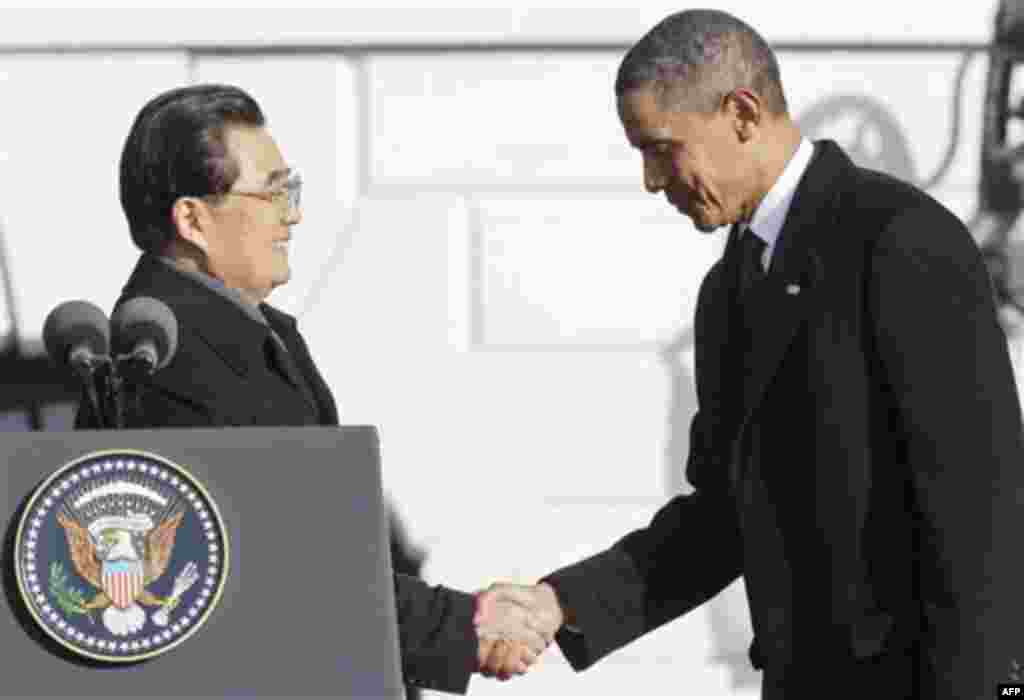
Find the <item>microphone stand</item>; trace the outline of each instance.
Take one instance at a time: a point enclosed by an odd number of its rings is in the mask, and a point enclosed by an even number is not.
[[[141,414],[141,393],[144,382],[152,375],[154,368],[152,360],[143,353],[136,352],[131,354],[117,356],[114,374],[114,403],[116,428],[126,428],[126,420],[136,418]]]
[[[109,428],[112,414],[110,407],[110,388],[113,369],[110,359],[105,356],[100,357],[90,356],[84,357],[70,358],[69,364],[85,390],[86,398],[100,429]]]
[[[94,375],[95,386],[90,387],[90,393],[97,394],[100,407],[98,414],[101,429],[121,428],[121,423],[119,405],[120,379],[112,362],[102,364],[97,370]]]

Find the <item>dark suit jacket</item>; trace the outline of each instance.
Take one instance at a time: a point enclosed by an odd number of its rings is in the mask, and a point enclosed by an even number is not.
[[[312,401],[271,367],[264,349],[271,329],[246,315],[234,302],[170,268],[152,256],[142,255],[118,303],[141,295],[163,300],[174,313],[179,323],[179,349],[169,365],[156,373],[141,393],[141,417],[129,423],[129,427],[170,427],[338,425],[338,415],[332,394],[317,370],[294,318],[263,303],[260,308],[270,325],[281,338],[312,393]],[[449,692],[466,692],[471,673],[476,669],[478,643],[472,622],[474,603],[472,596],[439,586],[431,588],[415,577],[394,576],[403,674],[407,683]],[[98,424],[86,401],[82,403],[75,427],[94,427]]]
[[[548,576],[583,634],[559,633],[559,644],[577,670],[708,600],[741,574],[745,575],[755,634],[752,658],[756,666],[810,668],[822,654],[848,654],[864,660],[895,648],[913,648],[920,698],[990,698],[996,683],[1006,681],[1013,661],[1024,663],[1021,605],[1024,577],[1018,539],[1024,531],[1024,467],[1020,408],[1004,335],[998,324],[989,277],[976,245],[961,222],[924,192],[884,175],[856,167],[833,142],[817,142],[815,156],[800,183],[766,277],[748,303],[752,339],[749,353],[736,352],[735,240],[703,280],[695,320],[698,411],[693,420],[686,476],[695,490],[666,503],[647,527],[630,533],[608,550]],[[780,605],[795,631],[791,648],[778,649],[762,621],[770,618]],[[776,518],[769,529],[743,527],[752,506],[769,503]],[[757,552],[778,536],[783,556],[766,562]],[[759,504],[749,502],[750,472],[760,481]],[[788,592],[775,589],[783,570],[792,580]]]

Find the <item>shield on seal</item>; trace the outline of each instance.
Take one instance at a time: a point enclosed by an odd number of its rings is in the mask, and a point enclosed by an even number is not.
[[[141,561],[130,561],[121,560],[112,562],[103,562],[102,569],[102,579],[103,589],[111,599],[117,608],[126,609],[134,605],[135,598],[143,591],[143,565]]]

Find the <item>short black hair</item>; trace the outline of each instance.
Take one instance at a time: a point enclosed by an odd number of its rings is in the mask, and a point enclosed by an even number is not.
[[[145,252],[159,252],[175,236],[171,215],[173,205],[180,197],[218,195],[228,191],[239,176],[238,166],[229,153],[224,139],[227,126],[263,127],[266,119],[257,102],[243,90],[229,85],[201,84],[169,90],[151,99],[137,115],[124,145],[120,163],[120,197],[134,243]]]
[[[708,113],[718,110],[723,96],[738,88],[750,88],[765,101],[766,108],[775,115],[786,114],[788,110],[776,56],[762,36],[743,21],[723,11],[706,9],[694,9],[676,13],[659,22],[628,51],[619,67],[615,87],[617,96],[641,87],[655,87],[661,108]]]

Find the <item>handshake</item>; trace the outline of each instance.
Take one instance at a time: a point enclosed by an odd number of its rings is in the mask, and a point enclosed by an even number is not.
[[[537,661],[543,651],[553,640],[556,633],[566,619],[552,587],[544,582],[536,585],[498,584],[491,586],[477,595],[477,606],[474,623],[479,641],[478,672],[485,676],[506,680],[515,675],[525,674],[529,667]]]

